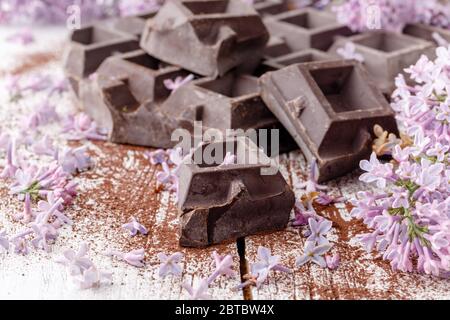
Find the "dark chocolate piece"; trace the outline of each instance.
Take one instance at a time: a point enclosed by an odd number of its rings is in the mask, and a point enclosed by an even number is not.
[[[141,47],[151,55],[165,62],[180,66],[197,74],[215,78],[224,74],[231,69],[245,62],[250,58],[261,57],[264,48],[269,38],[268,32],[260,17],[252,7],[239,0],[190,0],[184,1],[172,0],[165,3],[156,16],[148,21],[141,39]]]
[[[433,36],[434,32],[435,33],[442,37],[446,41],[450,44],[450,30],[418,23],[410,24],[406,25],[403,31],[404,34],[423,39],[424,40],[429,41],[436,44],[436,40]],[[430,59],[434,58],[433,55]]]
[[[355,61],[341,60],[331,61],[303,63],[290,66],[280,70],[268,73],[260,78],[262,89],[262,97],[266,104],[283,124],[297,142],[309,162],[317,158],[319,170],[319,181],[325,181],[343,175],[358,167],[359,161],[367,157],[371,151],[373,125],[380,124],[386,131],[398,134],[394,113],[381,93],[370,80],[368,74],[360,64]]]
[[[293,140],[278,120],[267,107],[260,97],[260,89],[257,77],[230,72],[218,79],[205,78],[194,81],[180,88],[171,94],[164,104],[164,109],[170,119],[175,119],[186,128],[193,127],[195,121],[202,121],[203,129],[215,128],[225,133],[227,129],[240,129],[244,130],[251,129],[279,129],[280,139],[280,152],[286,152],[297,148]]]
[[[320,61],[324,61],[337,60],[334,57],[322,51],[315,49],[306,49],[303,50],[280,56],[266,61],[265,64],[271,66],[277,69],[280,69],[293,64],[311,62]]]
[[[417,38],[392,32],[376,31],[344,38],[338,38],[329,50],[329,54],[333,54],[337,57],[341,57],[337,53],[338,48],[343,48],[347,42],[353,42],[355,45],[355,51],[364,57],[364,65],[367,69],[369,73],[383,93],[390,95],[395,88],[395,78],[399,73],[403,73],[404,69],[416,63],[422,54],[427,54],[433,51],[433,44],[427,41]]]
[[[282,37],[276,36],[271,35],[265,49],[264,50],[264,56],[267,58],[279,57],[280,56],[289,54],[293,52],[294,51],[287,43]]]
[[[334,16],[331,14],[311,8],[301,9],[289,11],[277,15],[265,17],[264,21],[272,36],[282,37],[292,51],[297,51],[305,49],[313,48],[321,50],[327,50],[331,45],[336,35],[346,36],[351,34],[350,29],[344,25],[337,22]]]
[[[109,141],[120,143],[165,148],[171,147],[177,142],[172,142],[170,138],[173,131],[181,126],[176,120],[169,117],[165,114],[162,105],[171,92],[164,86],[164,80],[188,76],[189,72],[173,66],[168,65],[148,55],[142,49],[134,52],[108,58],[98,69],[95,77],[82,81],[80,88],[80,96],[85,112],[95,120],[99,126],[106,129],[109,133]]]
[[[76,95],[78,95],[80,81],[95,72],[102,62],[107,58],[114,54],[128,52],[139,49],[139,45],[138,40],[135,36],[97,25],[92,25],[73,31],[69,48],[64,60],[64,69],[72,88]]]
[[[287,5],[285,0],[254,0],[253,2],[253,6],[258,13],[262,15],[270,14],[271,15],[277,14],[287,10]]]
[[[114,19],[110,19],[100,23],[102,26],[128,34],[132,35],[140,39],[141,36],[145,27],[146,21],[151,18],[155,16],[158,10],[153,10],[148,12],[137,15],[131,16],[127,16]]]
[[[284,229],[287,225],[295,200],[294,194],[276,167],[270,163],[270,159],[248,138],[240,137],[216,142],[203,145],[197,148],[192,157],[182,164],[179,171],[179,196],[178,206],[181,212],[180,217],[180,245],[190,247],[201,247],[233,240],[237,238],[259,233],[275,231]],[[236,164],[220,165],[221,161],[211,164],[204,160],[205,151],[209,148],[222,153],[221,160],[229,149],[236,157]],[[196,157],[199,153],[203,156],[201,161],[196,161]],[[274,174],[263,174],[263,170]],[[251,162],[250,158],[259,160]]]

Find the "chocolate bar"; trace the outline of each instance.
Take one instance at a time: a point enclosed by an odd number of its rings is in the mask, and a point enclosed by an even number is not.
[[[392,32],[382,31],[373,31],[345,38],[338,38],[328,52],[335,55],[336,57],[340,57],[337,52],[339,48],[343,48],[347,42],[353,42],[355,46],[355,51],[364,57],[364,65],[367,69],[369,73],[383,93],[390,95],[395,88],[395,78],[399,73],[403,73],[404,69],[416,63],[422,54],[430,54],[434,51],[433,44],[427,41],[417,38]]]
[[[338,23],[333,15],[329,13],[310,8],[288,11],[277,15],[265,17],[264,22],[272,36],[282,37],[286,42],[292,52],[306,49],[313,48],[325,51],[332,45],[335,36],[339,35],[343,36],[347,36],[351,34],[351,30],[343,24]]]
[[[215,128],[225,133],[229,129],[240,129],[244,130],[253,129],[278,129],[280,136],[280,152],[286,152],[297,148],[295,143],[288,133],[262,100],[260,96],[260,89],[257,78],[253,76],[240,74],[236,72],[231,72],[218,79],[205,78],[196,80],[180,88],[171,94],[164,104],[164,109],[170,119],[175,119],[186,128],[193,127],[195,121],[202,121],[203,129]]]
[[[93,118],[99,126],[106,129],[109,133],[109,141],[120,143],[165,148],[171,148],[175,143],[170,140],[172,131],[183,126],[179,123],[166,115],[162,104],[171,93],[165,86],[163,80],[189,76],[188,72],[177,67],[168,65],[146,54],[141,50],[111,57],[104,61],[98,69],[95,77],[81,82],[80,91],[80,98],[83,103],[85,112]],[[183,109],[182,105],[177,107]]]
[[[277,71],[267,73],[260,78],[263,100],[295,139],[308,161],[317,160],[319,171],[319,181],[324,181],[341,176],[357,168],[360,160],[368,157],[371,151],[373,125],[378,124],[388,131],[397,134],[398,132],[393,112],[381,92],[377,89],[360,63],[350,60],[336,60],[296,64]]]
[[[244,63],[250,58],[261,57],[264,48],[269,38],[269,34],[260,17],[253,8],[240,0],[173,0],[165,3],[156,16],[148,21],[141,39],[141,46],[148,54],[168,63],[179,66],[200,75],[214,77],[221,76],[233,68]]]
[[[237,238],[259,233],[281,230],[286,227],[295,201],[294,194],[277,168],[271,163],[269,158],[249,139],[244,137],[238,137],[202,145],[196,149],[192,156],[183,163],[179,170],[179,184],[178,205],[180,212],[180,245],[190,247],[201,247],[233,240]],[[235,157],[234,162],[221,164],[227,152]],[[221,161],[207,161],[204,154],[213,154],[214,158]]]
[[[70,38],[71,42],[64,60],[64,69],[72,88],[77,96],[79,93],[79,82],[95,72],[102,62],[107,58],[114,54],[128,52],[139,49],[139,43],[137,38],[133,35],[121,32],[104,26],[96,25],[92,25],[73,31]]]

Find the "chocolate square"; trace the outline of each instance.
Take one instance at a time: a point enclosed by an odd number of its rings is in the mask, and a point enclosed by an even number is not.
[[[249,75],[243,75],[236,72],[231,72],[218,79],[205,78],[196,80],[184,86],[173,92],[164,104],[164,110],[171,119],[176,119],[186,128],[194,126],[194,121],[202,121],[203,129],[215,128],[226,134],[227,129],[240,129],[244,130],[253,129],[278,129],[280,136],[280,153],[296,149],[296,144],[278,120],[267,107],[260,97],[260,88],[256,77]]]
[[[271,35],[282,37],[293,51],[298,51],[304,49],[313,48],[321,50],[327,50],[333,42],[335,36],[339,35],[346,36],[352,33],[345,25],[338,23],[333,15],[329,13],[310,8],[288,11],[277,15],[265,17],[264,21]]]
[[[70,37],[71,42],[64,58],[64,69],[74,91],[78,96],[79,82],[83,79],[94,73],[104,60],[114,54],[128,52],[139,49],[139,44],[137,38],[132,35],[120,32],[103,26],[95,25],[91,25],[78,30],[74,30]]]
[[[254,9],[240,0],[189,0],[185,1],[173,0],[165,3],[156,16],[148,21],[141,40],[141,47],[151,55],[169,63],[180,66],[197,74],[215,78],[223,75],[228,71],[246,61],[262,55],[262,51],[268,41],[269,35],[260,17]]]
[[[168,65],[148,55],[141,50],[111,57],[104,61],[98,69],[95,77],[81,81],[80,96],[85,112],[91,116],[101,128],[105,128],[108,132],[110,141],[118,143],[165,148],[171,147],[177,142],[171,142],[172,131],[180,127],[179,123],[167,116],[161,106],[171,93],[164,85],[164,80],[173,79],[179,76],[186,77],[190,73],[177,67]]]
[[[371,153],[372,133],[374,124],[380,124],[384,129],[394,133],[398,132],[393,112],[382,94],[371,81],[367,73],[357,61],[340,60],[342,61],[328,61],[304,63],[293,65],[277,71],[267,73],[260,78],[263,100],[291,134],[308,160],[317,159],[319,170],[319,181],[325,181],[343,175],[358,167],[359,161],[367,157]]]
[[[357,53],[361,54],[364,58],[364,65],[382,92],[390,95],[395,88],[395,78],[399,73],[403,73],[403,70],[411,65],[415,64],[422,54],[427,54],[433,51],[433,44],[427,41],[417,38],[392,32],[382,31],[373,31],[345,38],[338,38],[329,51],[330,54],[334,54],[336,57],[340,57],[337,53],[338,48],[343,48],[347,42],[353,42]]]
[[[259,233],[281,230],[286,227],[295,201],[294,194],[279,171],[270,160],[250,139],[243,137],[235,137],[222,141],[207,143],[198,147],[191,156],[179,168],[179,183],[178,206],[180,210],[180,246],[201,247],[233,240],[237,238]],[[220,165],[227,151],[236,156],[236,164]],[[220,161],[208,162],[204,156],[208,147]],[[218,152],[222,153],[219,157]]]

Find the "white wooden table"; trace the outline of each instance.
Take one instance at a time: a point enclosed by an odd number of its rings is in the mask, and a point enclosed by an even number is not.
[[[281,255],[283,263],[296,271],[291,274],[272,273],[268,282],[259,289],[251,288],[243,292],[231,290],[240,282],[239,276],[234,279],[221,279],[212,285],[209,292],[216,299],[396,299],[450,299],[450,281],[422,275],[392,272],[388,263],[382,261],[378,255],[365,253],[353,237],[364,231],[363,223],[351,219],[349,213],[350,205],[327,208],[316,208],[325,216],[333,221],[332,241],[334,245],[333,251],[341,254],[341,265],[335,272],[308,264],[299,269],[294,268],[295,257],[301,254],[304,240],[295,229],[266,235],[246,237],[245,242],[245,254],[240,262],[236,242],[205,249],[186,249],[177,247],[177,211],[171,194],[156,188],[155,173],[159,168],[150,165],[143,155],[145,149],[97,142],[87,144],[96,162],[94,169],[81,174],[76,178],[80,185],[80,193],[68,214],[75,222],[73,228],[66,227],[54,246],[51,253],[33,251],[26,257],[13,254],[0,254],[0,299],[178,299],[187,297],[181,287],[182,282],[195,280],[210,274],[213,270],[211,254],[216,249],[220,254],[233,254],[236,271],[243,270],[256,259],[256,252],[259,245],[271,248],[273,254]],[[14,29],[2,27],[0,33],[0,125],[10,124],[12,118],[25,111],[7,102],[3,87],[5,78],[10,72],[21,73],[42,71],[60,73],[61,68],[59,57],[66,35],[65,30],[52,28],[34,30],[38,42],[26,48],[3,41]],[[65,248],[77,248],[81,241],[87,241],[91,247],[91,257],[98,266],[113,272],[113,285],[90,290],[79,290],[72,287],[63,267],[53,261]],[[0,228],[5,227],[10,235],[21,227],[18,223],[11,219],[13,212],[22,210],[22,203],[8,194],[7,183],[2,181],[0,185]],[[180,250],[186,255],[183,261],[184,269],[181,279],[169,277],[163,280],[158,278],[158,252],[172,253]],[[297,151],[281,157],[281,170],[288,182],[293,186],[305,177],[305,162],[301,153]],[[146,267],[136,268],[104,256],[102,252],[109,248],[124,249],[136,249],[142,247],[146,248]],[[329,183],[333,193],[344,195],[348,199],[354,198],[357,191],[367,189],[366,185],[359,182],[357,172]],[[149,231],[148,237],[129,238],[120,227],[131,215],[143,221]],[[67,94],[61,103],[73,108],[73,102]],[[29,61],[41,57],[37,66]]]

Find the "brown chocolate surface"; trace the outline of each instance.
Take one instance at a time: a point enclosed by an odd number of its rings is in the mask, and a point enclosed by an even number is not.
[[[397,128],[393,112],[382,95],[369,78],[368,74],[357,61],[327,61],[298,64],[263,75],[260,80],[262,88],[262,97],[266,104],[284,125],[296,141],[308,160],[318,159],[320,182],[340,176],[357,168],[359,161],[370,155],[373,125],[378,124],[390,132],[397,133]]]

